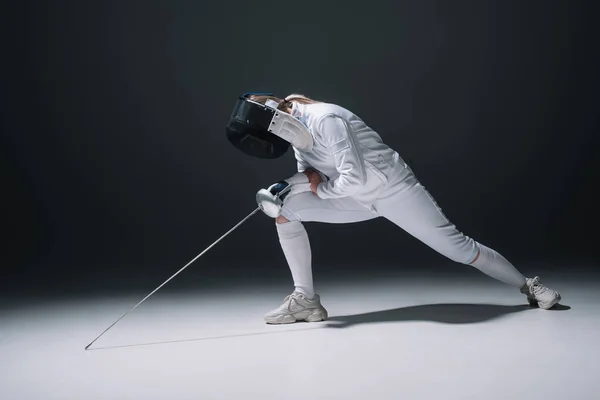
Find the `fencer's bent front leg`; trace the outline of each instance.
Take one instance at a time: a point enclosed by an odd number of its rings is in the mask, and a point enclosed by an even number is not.
[[[311,259],[311,249],[309,239],[306,231],[303,225],[300,221],[290,221],[283,223],[276,223],[276,226],[281,246],[291,272],[295,288],[295,290],[302,293],[309,298],[313,298],[315,294],[313,282]]]
[[[310,242],[306,231],[301,221],[315,221],[335,223],[348,223],[369,220],[377,217],[376,213],[363,207],[351,198],[325,200],[321,199],[313,193],[309,191],[296,194],[291,194],[286,198],[282,209],[282,213],[276,220],[276,226],[281,246],[290,269],[296,290],[311,298],[315,294],[313,283]]]

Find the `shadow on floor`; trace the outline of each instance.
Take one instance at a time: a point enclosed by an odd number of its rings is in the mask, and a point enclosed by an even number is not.
[[[144,343],[129,344],[90,348],[89,350],[105,350],[131,347],[148,346],[219,339],[268,335],[298,332],[316,329],[331,328],[344,328],[360,324],[370,323],[414,321],[426,321],[451,324],[464,324],[484,322],[510,314],[535,309],[527,305],[518,305],[514,306],[490,304],[428,304],[357,314],[331,317],[324,323],[310,323],[310,327],[281,330],[281,326],[272,326],[273,331],[263,332],[252,332],[219,336]],[[556,305],[551,311],[569,310],[570,306]]]
[[[343,328],[359,324],[389,322],[418,321],[425,321],[449,324],[465,324],[485,322],[494,319],[510,314],[535,309],[527,305],[470,304],[427,304],[358,314],[338,316],[331,317],[327,321],[332,323],[327,326],[333,328]],[[557,305],[549,311],[560,311],[570,309],[570,306]]]

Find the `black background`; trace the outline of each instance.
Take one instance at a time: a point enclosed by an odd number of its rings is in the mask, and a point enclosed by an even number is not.
[[[282,97],[293,92],[341,105],[357,113],[408,161],[452,221],[469,236],[499,251],[526,273],[543,264],[548,268],[596,268],[599,218],[595,206],[599,175],[597,5],[580,1],[439,1],[309,2],[89,1],[15,2],[2,6],[1,166],[3,217],[2,288],[19,292],[66,292],[111,287],[126,290],[160,283],[255,208],[254,195],[258,189],[296,172],[292,153],[274,161],[248,158],[225,141],[224,128],[237,96],[245,91],[270,91]],[[308,224],[315,264],[319,274],[369,276],[399,270],[451,273],[459,268],[383,219],[349,225]],[[260,213],[205,255],[179,282],[214,284],[289,277],[272,220]]]

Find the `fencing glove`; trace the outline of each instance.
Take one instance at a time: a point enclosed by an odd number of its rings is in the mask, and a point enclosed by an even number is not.
[[[287,196],[303,192],[310,191],[310,184],[307,176],[300,172],[287,179],[273,184],[266,189],[261,189],[257,192],[256,197],[257,204],[264,213],[270,217],[275,218],[281,215],[281,211],[284,201]]]

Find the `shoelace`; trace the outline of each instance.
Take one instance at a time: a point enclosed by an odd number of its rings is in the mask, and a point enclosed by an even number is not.
[[[303,307],[302,303],[299,300],[305,296],[301,293],[297,292],[293,292],[293,293],[287,296],[284,300],[282,307],[285,307],[288,311],[292,311],[291,308],[292,304],[292,300],[295,300],[297,304],[301,307]]]
[[[286,296],[283,302],[282,307],[286,308],[289,311],[291,311],[291,308],[292,300],[296,300],[297,293],[293,293],[287,296]]]
[[[538,277],[535,277],[532,281],[530,287],[531,292],[535,295],[540,295],[544,293],[549,289],[547,288],[541,284]]]

